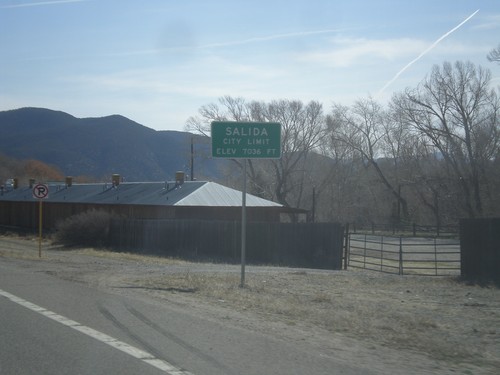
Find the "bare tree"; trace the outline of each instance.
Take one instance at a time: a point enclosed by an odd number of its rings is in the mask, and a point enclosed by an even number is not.
[[[494,157],[498,155],[499,137],[498,109],[499,105],[498,96],[489,87],[491,76],[489,71],[475,66],[471,63],[458,62],[453,65],[445,62],[442,67],[435,66],[430,75],[417,89],[407,90],[393,99],[394,106],[401,110],[402,119],[427,141],[444,160],[453,174],[455,181],[461,188],[465,211],[469,217],[481,216],[483,212],[482,188],[487,180],[486,170]]]
[[[199,116],[188,119],[186,126],[187,130],[209,135],[211,121],[235,121],[278,122],[282,125],[282,155],[281,159],[259,160],[249,160],[247,172],[251,185],[251,190],[258,195],[276,200],[286,206],[299,206],[306,178],[306,164],[309,153],[318,146],[323,129],[324,119],[322,106],[319,102],[312,101],[307,104],[294,100],[276,100],[269,103],[257,101],[246,102],[243,98],[234,98],[227,96],[219,99],[219,104],[211,104],[201,107],[199,111]],[[234,160],[235,164],[242,165],[239,160]]]
[[[490,51],[487,56],[488,61],[500,63],[500,43],[498,46]]]
[[[293,191],[295,200],[294,205],[299,206],[303,190],[304,184],[307,178],[307,163],[309,153],[319,145],[324,121],[322,105],[317,102],[312,101],[306,105],[300,101],[281,100],[268,103],[265,117],[270,121],[275,121],[281,123],[282,129],[282,158],[277,160],[270,160],[276,179],[276,184],[273,192],[278,202],[290,207],[291,203],[288,199]]]
[[[391,127],[390,119],[388,115],[374,99],[370,98],[369,99],[356,101],[352,107],[348,107],[340,105],[334,105],[331,114],[327,116],[327,127],[329,140],[333,144],[343,143],[354,152],[359,154],[374,170],[379,180],[397,200],[397,207],[401,208],[403,219],[408,219],[408,211],[407,202],[402,196],[397,181],[391,181],[380,165],[379,160],[383,157],[387,156],[386,152],[390,149],[391,152],[398,152],[399,145],[390,142],[389,136],[396,136],[397,130]]]
[[[247,105],[244,99],[239,97],[235,98],[229,96],[226,96],[219,98],[219,104],[212,103],[201,107],[198,116],[191,116],[186,122],[185,129],[188,131],[201,134],[206,136],[210,136],[210,125],[212,121],[249,121],[251,115],[248,111]]]

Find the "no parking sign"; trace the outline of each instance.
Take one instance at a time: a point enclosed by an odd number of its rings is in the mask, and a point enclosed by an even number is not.
[[[49,190],[49,189],[48,185],[40,183],[34,186],[32,191],[33,195],[34,198],[39,199],[44,199],[48,198]]]
[[[39,199],[39,257],[41,257],[42,235],[42,230],[43,226],[42,219],[43,221],[42,208],[42,200],[48,198],[49,193],[49,189],[48,185],[40,183],[34,186],[32,190],[33,197],[36,199]]]

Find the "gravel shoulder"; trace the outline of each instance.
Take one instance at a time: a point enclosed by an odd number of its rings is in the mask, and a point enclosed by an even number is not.
[[[394,373],[419,374],[496,374],[500,365],[500,288],[493,286],[469,285],[455,278],[388,275],[369,271],[331,271],[274,267],[246,266],[246,288],[239,288],[240,268],[236,265],[193,263],[180,260],[85,249],[69,250],[43,242],[42,258],[38,258],[38,242],[34,239],[0,236],[0,261],[45,272],[59,278],[81,283],[110,292],[144,297],[171,304],[198,314],[205,319],[217,321],[266,334],[301,346],[305,350],[341,359],[348,363],[354,362],[381,374]]]

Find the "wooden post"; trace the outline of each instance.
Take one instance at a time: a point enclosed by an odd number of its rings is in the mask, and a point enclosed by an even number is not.
[[[348,265],[349,249],[349,223],[347,223],[345,229],[344,248],[344,270],[347,270]]]
[[[399,240],[399,275],[403,275],[403,250],[402,241],[402,237],[400,237]]]
[[[42,211],[43,203],[43,199],[39,199],[39,258],[41,258],[42,239],[42,235],[43,217]]]

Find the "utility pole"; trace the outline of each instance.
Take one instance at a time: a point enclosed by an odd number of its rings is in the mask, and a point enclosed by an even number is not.
[[[315,186],[313,186],[312,199],[312,223],[316,222],[315,221],[316,207],[316,190]]]
[[[190,166],[191,167],[190,174],[191,177],[190,178],[191,181],[194,181],[194,149],[193,136],[191,136],[191,142],[190,149],[191,153]]]

